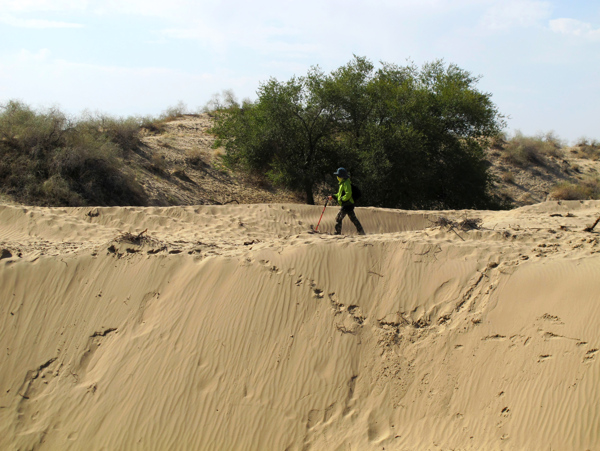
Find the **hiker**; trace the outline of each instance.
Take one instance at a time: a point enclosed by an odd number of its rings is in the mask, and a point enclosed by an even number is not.
[[[365,235],[364,230],[354,211],[355,206],[352,192],[351,182],[347,170],[341,166],[334,174],[337,178],[339,185],[338,193],[333,195],[328,196],[328,200],[336,199],[341,208],[336,218],[335,232],[336,236],[341,234],[342,226],[342,221],[347,214],[355,226],[359,235]]]

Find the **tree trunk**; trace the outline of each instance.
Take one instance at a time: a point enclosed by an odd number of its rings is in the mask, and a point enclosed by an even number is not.
[[[306,201],[308,205],[315,205],[312,187],[312,183],[309,181],[305,181],[305,187]]]

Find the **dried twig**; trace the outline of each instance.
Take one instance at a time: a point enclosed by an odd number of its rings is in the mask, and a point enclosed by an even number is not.
[[[435,221],[431,221],[433,225],[453,231],[461,240],[465,241],[463,237],[455,230],[458,229],[462,231],[476,230],[480,230],[482,221],[480,218],[466,218],[459,222],[454,221],[443,216],[439,216]]]
[[[444,228],[456,227],[458,225],[456,222],[449,219],[443,216],[441,216],[436,219],[432,221],[431,221],[434,226],[436,226]]]
[[[588,232],[592,232],[593,230],[600,221],[600,217],[598,217],[592,226],[585,228],[584,231]]]
[[[482,220],[479,218],[466,218],[458,224],[458,227],[463,231],[475,230],[479,230],[481,227]]]
[[[373,274],[378,276],[382,278],[384,277],[384,276],[376,272],[372,271],[368,271],[368,274]]]
[[[435,225],[440,227],[448,229],[454,232],[461,240],[465,241],[463,237],[459,235],[455,228],[459,226],[460,225],[456,222],[451,220],[443,216],[441,216],[434,221],[430,221]]]
[[[128,232],[123,233],[114,240],[120,242],[128,242],[134,244],[140,245],[146,242],[153,243],[157,241],[144,234],[148,233],[146,228],[145,230],[136,235],[132,233]]]

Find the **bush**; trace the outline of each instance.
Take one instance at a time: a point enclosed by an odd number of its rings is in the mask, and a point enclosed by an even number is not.
[[[528,167],[532,165],[537,165],[541,166],[546,164],[546,157],[551,156],[557,158],[561,158],[565,155],[562,150],[563,146],[562,142],[551,132],[544,135],[539,135],[535,137],[528,137],[517,131],[514,137],[507,142],[503,149],[503,157],[505,161],[516,166],[523,167]]]
[[[155,153],[151,156],[150,160],[151,164],[150,168],[154,173],[165,175],[166,173],[166,163],[165,156]]]
[[[160,119],[164,121],[169,121],[181,117],[189,113],[187,105],[183,101],[179,101],[176,105],[168,107],[160,116]]]
[[[600,159],[600,143],[596,140],[590,140],[586,138],[580,138],[576,144],[576,148],[571,151],[576,154],[577,157],[590,159],[595,161]]]
[[[190,114],[187,106],[183,101],[179,101],[176,105],[167,108],[158,117],[147,116],[134,118],[137,125],[138,129],[144,129],[151,133],[161,134],[165,132],[166,128],[166,123],[173,120],[184,116]],[[133,120],[132,118],[128,118],[128,120]]]
[[[577,200],[600,199],[600,180],[593,178],[591,178],[578,183],[563,182],[555,186],[551,192],[551,197],[558,200]]]
[[[165,125],[167,120],[160,119],[150,116],[146,116],[141,118],[140,119],[140,128],[146,130],[151,133],[159,134],[164,133],[166,129]]]
[[[501,178],[505,183],[509,183],[512,184],[515,182],[515,178],[514,173],[510,172],[506,172],[502,173]]]
[[[106,116],[86,116],[78,121],[70,119],[56,109],[39,112],[20,102],[12,101],[0,106],[0,188],[22,202],[46,205],[140,205],[144,203],[143,191],[131,173],[124,168],[122,157],[138,147],[139,120],[135,118],[117,119]]]
[[[234,90],[224,90],[220,93],[215,93],[211,98],[204,106],[200,112],[212,114],[219,111],[235,109],[240,107],[240,105],[233,91]]]
[[[194,167],[203,167],[207,164],[204,161],[205,157],[203,153],[200,149],[191,149],[186,152],[186,163]]]

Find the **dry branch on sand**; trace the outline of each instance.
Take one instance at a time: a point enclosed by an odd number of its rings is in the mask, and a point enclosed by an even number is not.
[[[477,230],[481,228],[482,219],[478,218],[467,218],[457,224],[461,231]]]
[[[431,222],[434,226],[453,231],[460,239],[464,241],[464,238],[455,230],[458,229],[462,231],[477,230],[481,228],[481,224],[482,220],[478,218],[466,218],[459,222],[455,221],[443,216],[441,216]]]
[[[584,229],[584,231],[588,232],[592,232],[596,226],[600,221],[600,217],[598,217],[598,218],[594,223],[593,225]]]
[[[130,232],[124,232],[113,241],[118,242],[127,242],[133,244],[139,245],[148,244],[157,244],[159,241],[147,235],[147,229],[146,229],[138,234],[134,234]]]
[[[450,229],[458,229],[462,231],[477,230],[481,228],[482,219],[476,218],[466,218],[459,222],[449,219],[443,216],[441,216],[434,220],[431,221],[433,225],[438,227]]]

